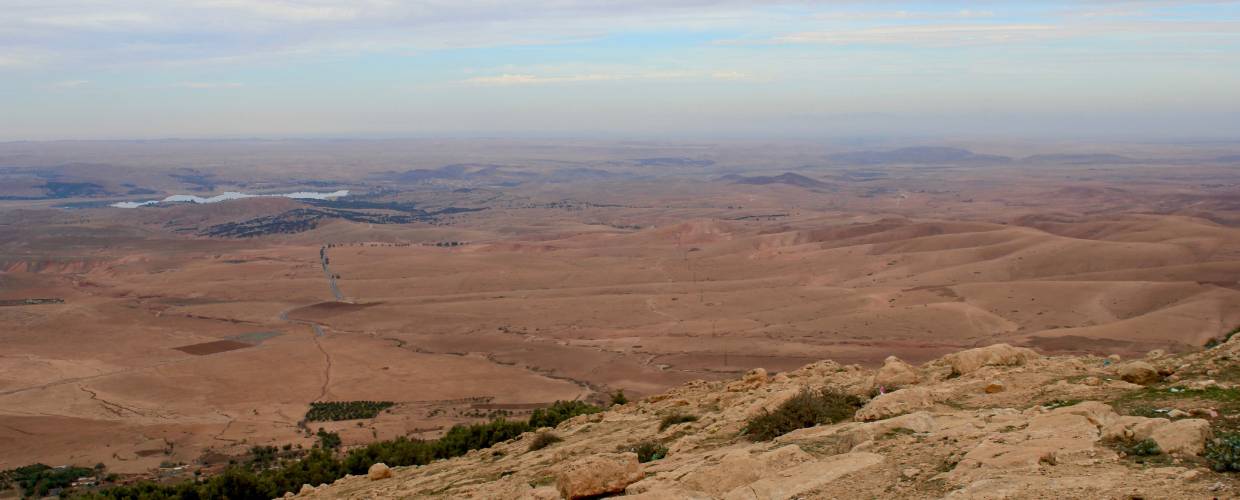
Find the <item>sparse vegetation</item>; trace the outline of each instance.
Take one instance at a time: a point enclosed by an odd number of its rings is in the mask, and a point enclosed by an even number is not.
[[[597,413],[603,410],[599,407],[580,401],[557,401],[548,407],[534,410],[528,420],[529,426],[533,429],[544,427],[553,427],[570,418],[580,415]]]
[[[1203,455],[1210,465],[1212,469],[1218,472],[1240,472],[1240,433],[1231,432],[1219,435],[1207,442]]]
[[[1104,441],[1106,444],[1134,462],[1140,464],[1148,464],[1167,465],[1171,463],[1172,458],[1164,453],[1156,441],[1147,438],[1139,441],[1129,439],[1125,440],[1110,440]]]
[[[1080,399],[1056,399],[1045,402],[1041,406],[1047,410],[1073,406],[1082,402]]]
[[[667,447],[656,441],[643,441],[633,446],[629,451],[637,453],[639,462],[644,463],[665,458],[669,451]]]
[[[1214,386],[1201,389],[1194,389],[1174,386],[1168,387],[1156,387],[1152,386],[1126,393],[1117,400],[1120,401],[1150,401],[1184,399],[1199,399],[1220,402],[1240,402],[1240,389]]]
[[[1218,346],[1229,341],[1234,336],[1240,333],[1240,326],[1237,326],[1225,334],[1220,338],[1212,338],[1207,341],[1204,346],[1205,348],[1210,349]]]
[[[622,405],[628,403],[629,401],[622,389],[620,389],[611,394],[610,401],[610,405]]]
[[[683,423],[693,422],[698,420],[698,416],[679,413],[673,413],[662,418],[659,427],[659,431],[662,431],[671,426]]]
[[[1159,455],[1163,452],[1155,441],[1147,438],[1138,442],[1121,445],[1121,450],[1129,455],[1142,457]]]
[[[375,418],[383,411],[394,406],[395,402],[387,401],[342,401],[338,402],[310,402],[310,408],[304,419],[309,422],[320,421],[334,421]]]
[[[317,208],[298,208],[274,215],[263,216],[236,222],[229,222],[210,226],[200,231],[200,235],[212,237],[247,238],[278,234],[289,234],[309,231],[319,226],[320,222],[335,219],[339,219],[370,224],[408,224],[416,222],[435,222],[448,215],[484,210],[480,208],[467,208],[449,207],[434,211],[410,209],[397,213],[382,211],[355,210],[331,208],[330,205],[322,205]]]
[[[325,431],[323,428],[319,428],[316,434],[318,441],[316,445],[320,448],[327,450],[333,450],[337,449],[341,446],[342,441],[338,433]]]
[[[1169,418],[1166,411],[1172,407],[1186,410],[1203,406],[1207,406],[1225,414],[1240,412],[1240,388],[1227,388],[1215,386],[1199,389],[1195,389],[1176,386],[1151,386],[1121,394],[1110,403],[1120,414],[1150,417]],[[1212,419],[1211,426],[1218,432],[1240,432],[1240,421],[1233,419]]]
[[[81,498],[139,499],[226,498],[230,499],[275,498],[287,492],[295,492],[303,484],[329,483],[349,473],[363,475],[372,464],[382,462],[390,466],[424,465],[435,460],[460,456],[472,450],[486,448],[515,438],[528,431],[541,427],[553,427],[574,416],[599,412],[600,408],[578,401],[558,401],[549,407],[535,411],[529,421],[514,421],[501,418],[485,423],[453,426],[442,438],[427,441],[403,437],[374,443],[350,450],[341,457],[336,454],[342,443],[339,435],[320,428],[316,434],[320,442],[303,457],[295,460],[277,452],[275,447],[253,447],[246,465],[235,464],[223,473],[201,482],[188,482],[172,485],[146,481],[84,494]],[[535,439],[549,440],[544,446],[552,444],[560,438],[548,432]],[[656,448],[650,455],[666,456],[666,447],[660,454]]]
[[[915,434],[915,432],[911,429],[903,427],[897,427],[890,430],[883,434],[879,439],[892,439],[897,437]]]
[[[21,489],[23,497],[38,498],[48,496],[52,490],[70,486],[76,479],[96,475],[96,469],[81,467],[53,467],[39,463],[2,471],[0,471],[0,490],[15,486]],[[102,472],[101,468],[98,472]]]
[[[851,418],[862,405],[860,398],[828,388],[821,389],[816,391],[806,388],[773,411],[765,411],[748,421],[743,433],[751,439],[758,441],[768,440],[798,429],[833,423]]]
[[[543,449],[555,443],[562,441],[562,438],[555,434],[550,432],[540,432],[534,437],[529,446],[528,451],[535,451]]]

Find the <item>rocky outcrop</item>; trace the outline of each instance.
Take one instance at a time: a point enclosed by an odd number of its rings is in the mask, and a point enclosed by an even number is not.
[[[1209,351],[1187,355],[1161,355],[1154,363],[1174,368],[1179,382],[1145,386],[1117,379],[1125,366],[1147,364],[1143,361],[1121,363],[1097,357],[1042,357],[1027,349],[1003,345],[968,350],[916,367],[892,357],[876,370],[824,361],[773,376],[755,369],[732,381],[696,381],[657,396],[570,419],[554,430],[564,440],[553,447],[530,451],[533,433],[464,456],[419,467],[382,468],[382,481],[356,475],[319,488],[306,487],[300,496],[318,498],[401,498],[418,497],[554,499],[609,495],[649,499],[884,498],[1192,498],[1235,497],[1240,485],[1232,476],[1211,471],[1199,456],[1211,438],[1211,425],[1238,417],[1233,410],[1187,399],[1180,409],[1159,409],[1159,418],[1149,418],[1149,404],[1136,411],[1130,404],[1152,394],[1191,395],[1188,391],[1231,391],[1232,383],[1213,380],[1240,355],[1240,342],[1234,341]],[[742,433],[748,419],[774,409],[802,390],[828,387],[866,399],[852,420],[794,430],[768,441],[751,441]],[[669,450],[665,457],[642,464],[630,450],[642,442],[657,442]],[[1157,461],[1144,463],[1130,451],[1144,440],[1152,440],[1165,455]],[[695,422],[660,429],[661,418],[673,414],[694,415]],[[877,386],[900,389],[876,395],[871,392]]]
[[[805,463],[782,471],[776,476],[766,477],[729,491],[723,498],[727,500],[760,500],[781,498],[799,498],[835,481],[847,475],[859,472],[882,463],[885,459],[880,455],[869,453],[848,453],[831,457],[824,460]]]

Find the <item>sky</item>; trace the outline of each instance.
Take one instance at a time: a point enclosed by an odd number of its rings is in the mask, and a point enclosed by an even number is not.
[[[1240,139],[1240,1],[917,2],[686,0],[1,0],[0,5],[0,140],[275,137],[470,137],[779,138],[900,136],[1115,137]]]

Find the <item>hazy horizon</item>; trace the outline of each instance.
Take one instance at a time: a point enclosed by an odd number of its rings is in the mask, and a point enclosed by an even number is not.
[[[207,138],[248,137],[555,136],[631,138],[928,136],[1218,138],[1240,136],[1240,3],[1229,1],[1097,2],[780,2],[679,0],[663,2],[562,1],[558,2],[356,2],[219,0],[169,2],[15,1],[0,20],[0,89],[7,119],[0,121],[0,140]]]

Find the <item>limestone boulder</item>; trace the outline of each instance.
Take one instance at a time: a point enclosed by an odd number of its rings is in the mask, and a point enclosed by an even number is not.
[[[962,375],[974,372],[985,366],[1014,366],[1023,365],[1028,361],[1041,357],[1034,351],[1027,348],[1016,347],[1006,344],[995,344],[989,346],[962,351],[945,356],[943,360],[950,366],[954,375]]]
[[[375,463],[368,468],[367,477],[371,480],[378,480],[392,477],[392,471],[385,463]]]
[[[1120,417],[1110,405],[1096,401],[1084,401],[1074,405],[1054,409],[1049,412],[1051,414],[1067,414],[1083,416],[1093,425],[1101,429],[1109,425]]]
[[[1157,369],[1149,363],[1142,361],[1135,361],[1118,366],[1117,373],[1121,379],[1127,382],[1135,384],[1146,385],[1159,382],[1162,378]]]
[[[1117,418],[1102,429],[1102,439],[1126,441],[1140,441],[1151,438],[1154,430],[1169,423],[1169,419],[1161,418],[1153,418],[1134,416],[1122,416]]]
[[[590,456],[568,463],[558,469],[555,474],[557,489],[564,498],[575,499],[622,492],[628,485],[643,479],[643,470],[636,453],[622,453],[618,454],[602,454]]]
[[[870,421],[886,419],[895,416],[933,407],[936,400],[935,392],[923,387],[910,387],[878,396],[868,403],[856,413],[855,419],[859,421]]]
[[[768,375],[765,369],[760,367],[751,370],[744,375],[743,379],[745,382],[756,383],[763,383],[767,382]]]
[[[889,356],[885,360],[883,365],[875,374],[872,380],[872,386],[885,388],[888,390],[892,390],[907,386],[916,384],[921,380],[921,376],[916,368],[894,356]]]
[[[1210,436],[1210,426],[1208,421],[1203,419],[1182,419],[1165,424],[1154,429],[1150,436],[1164,453],[1173,454],[1198,455],[1203,451],[1206,442]]]

